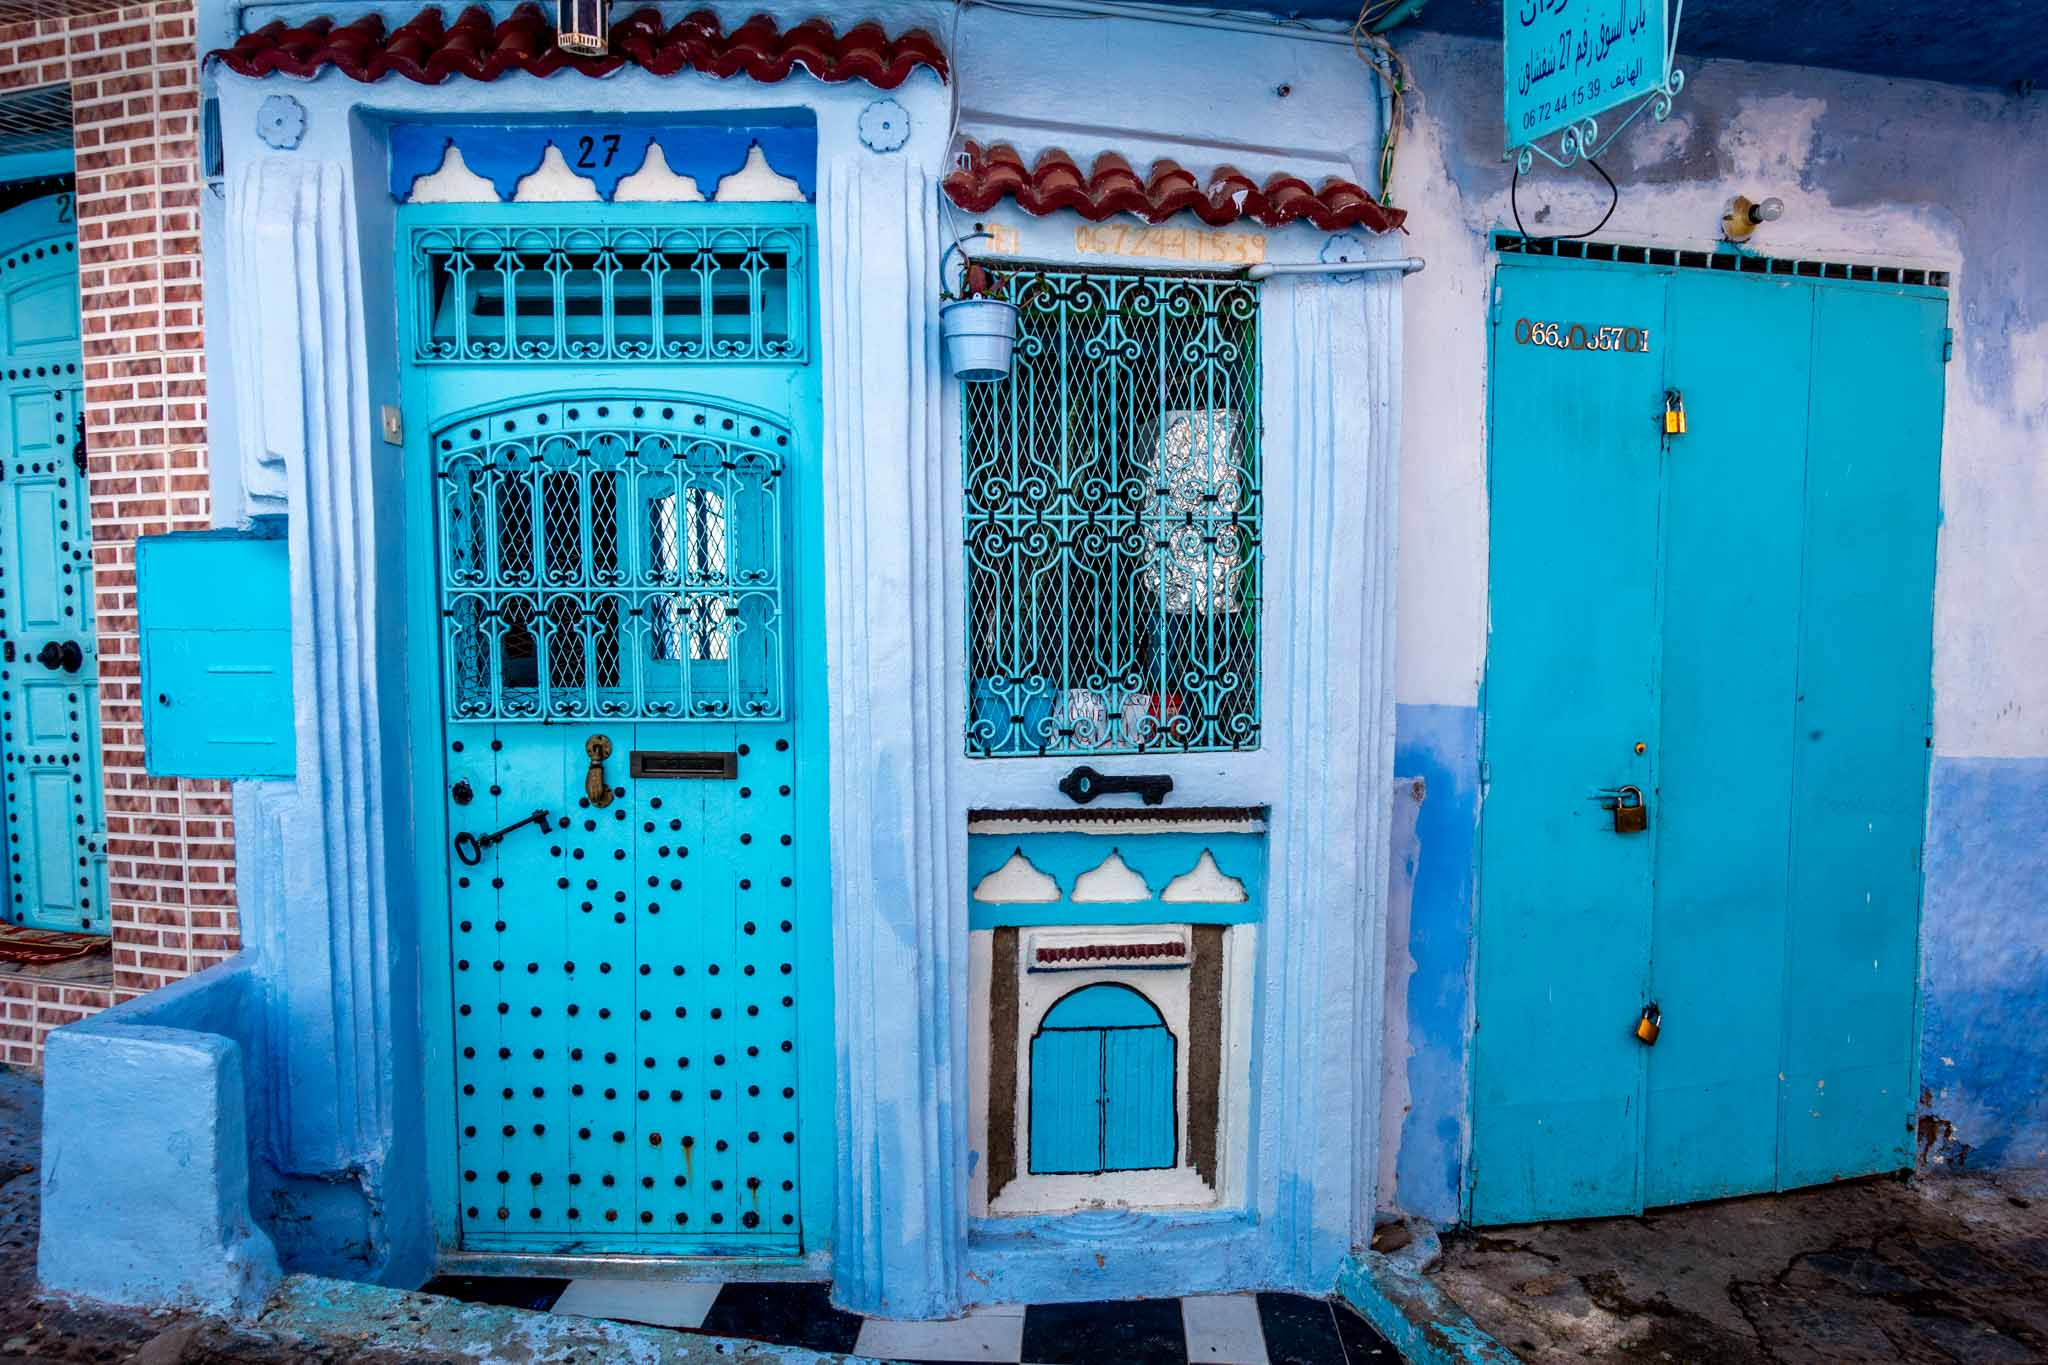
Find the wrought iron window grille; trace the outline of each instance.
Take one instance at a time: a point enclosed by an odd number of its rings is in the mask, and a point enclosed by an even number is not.
[[[962,385],[969,705],[966,752],[981,757],[1255,749],[1259,741],[1260,523],[1261,519],[1258,286],[1239,277],[989,266],[993,290],[1020,306],[1015,368],[1005,383]]]
[[[418,364],[537,360],[805,362],[809,325],[804,313],[807,232],[798,226],[665,227],[423,227],[414,231],[411,248],[420,264],[413,357]]]
[[[782,486],[790,432],[765,417],[700,403],[603,395],[526,405],[455,423],[435,436],[444,649],[452,720],[541,720],[602,717],[779,721],[786,716],[783,623],[784,549]]]

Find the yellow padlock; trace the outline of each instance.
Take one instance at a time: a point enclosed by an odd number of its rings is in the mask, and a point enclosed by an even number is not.
[[[1664,429],[1666,435],[1686,434],[1686,416],[1681,391],[1668,389],[1665,396]]]
[[[1644,1007],[1634,1031],[1635,1036],[1646,1046],[1655,1046],[1661,1031],[1661,1013],[1658,1006],[1653,1002]]]

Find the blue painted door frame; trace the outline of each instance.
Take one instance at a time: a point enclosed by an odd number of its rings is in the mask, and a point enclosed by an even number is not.
[[[1908,1165],[1915,1090],[1920,855],[1931,717],[1932,599],[1946,299],[1934,290],[1520,258],[1502,262],[1494,285],[1491,414],[1491,633],[1486,690],[1468,1217],[1477,1224],[1584,1216],[1813,1183]],[[1604,793],[1640,786],[1651,809],[1646,833],[1616,834]],[[1640,1012],[1654,1004],[1663,1026],[1653,1047],[1634,1036]],[[1686,431],[1667,436],[1661,415],[1675,390]],[[1600,327],[1628,328],[1627,345],[1603,346]]]
[[[107,933],[98,716],[98,679],[87,483],[84,465],[78,276],[71,194],[61,192],[0,212],[0,428],[5,428],[0,471],[0,676],[0,790],[4,790],[10,873],[6,917],[12,923],[43,929]]]
[[[630,205],[408,206],[397,217],[401,254],[431,231],[489,226],[776,233],[797,246],[800,295],[773,301],[801,330],[789,355],[634,358],[605,323],[597,360],[489,358],[406,364],[411,690],[430,1125],[430,1175],[443,1247],[468,1251],[791,1258],[829,1245],[833,1162],[829,861],[826,845],[819,406],[808,205]],[[612,297],[566,267],[551,289],[558,310]],[[410,287],[401,303],[401,346],[413,345],[423,293]],[[512,827],[538,809],[547,821],[457,851],[454,840]],[[517,626],[513,598],[548,611],[553,597],[567,614]],[[492,644],[465,655],[461,631],[481,623]],[[693,282],[716,294],[747,271]],[[600,781],[587,744],[607,740]],[[671,775],[716,759],[708,776]],[[480,616],[462,612],[502,587]]]

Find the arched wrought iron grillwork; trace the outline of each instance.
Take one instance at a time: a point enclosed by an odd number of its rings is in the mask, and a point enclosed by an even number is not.
[[[1022,269],[994,272],[997,288],[1021,308],[1014,374],[1005,382],[963,385],[969,694],[968,753],[979,756],[1244,749],[1259,743],[1260,495],[1258,287],[1222,277]]]
[[[804,362],[809,327],[804,311],[806,229],[793,225],[699,226],[648,228],[591,225],[575,227],[422,227],[412,236],[420,291],[412,356],[417,363],[544,360]]]
[[[775,720],[785,717],[783,477],[790,431],[763,416],[675,398],[599,396],[523,405],[454,423],[436,434],[442,610],[451,720],[544,720],[592,717]]]

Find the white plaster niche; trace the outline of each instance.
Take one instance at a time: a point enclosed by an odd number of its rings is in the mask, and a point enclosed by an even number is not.
[[[1242,881],[1223,872],[1216,863],[1211,852],[1204,848],[1195,867],[1171,879],[1161,896],[1162,901],[1180,903],[1244,903],[1249,897]]]
[[[514,202],[598,202],[602,199],[594,182],[571,169],[559,148],[550,142],[538,167],[518,182],[513,197]]]
[[[639,169],[618,181],[613,197],[613,202],[704,202],[705,196],[693,178],[676,172],[669,165],[658,141],[650,139],[645,159]]]
[[[407,201],[414,204],[445,203],[499,202],[499,196],[492,181],[468,169],[459,148],[450,140],[440,166],[433,172],[416,177]]]
[[[1150,901],[1153,893],[1143,877],[1122,860],[1119,852],[1113,849],[1102,862],[1076,879],[1071,898],[1074,903],[1122,903]]]
[[[1019,849],[1002,865],[988,874],[977,884],[971,896],[977,902],[999,904],[1051,903],[1060,900],[1060,891],[1055,879],[1034,866]]]
[[[718,202],[806,202],[798,182],[774,171],[767,161],[759,143],[750,145],[745,163],[740,170],[719,179],[713,199]]]

